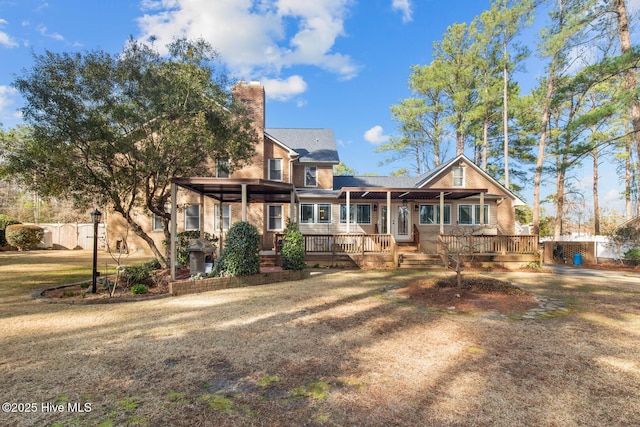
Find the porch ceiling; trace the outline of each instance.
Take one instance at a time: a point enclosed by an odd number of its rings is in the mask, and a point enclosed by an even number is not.
[[[346,199],[346,193],[350,191],[350,196],[351,200],[386,200],[387,193],[391,193],[391,200],[436,200],[440,198],[440,194],[443,193],[446,200],[457,200],[483,193],[487,193],[488,189],[476,188],[472,189],[466,188],[447,188],[439,189],[435,188],[425,189],[399,188],[343,187],[337,197],[338,199]]]
[[[231,203],[242,201],[242,186],[247,185],[247,202],[287,203],[291,203],[291,192],[295,194],[295,190],[292,184],[259,179],[236,179],[204,177],[190,177],[186,178],[176,178],[171,181],[179,186],[222,202]],[[296,193],[296,202],[298,198]]]

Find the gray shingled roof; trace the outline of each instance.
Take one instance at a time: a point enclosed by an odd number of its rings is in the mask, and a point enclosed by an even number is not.
[[[273,139],[298,153],[300,163],[328,162],[339,163],[339,158],[332,129],[307,129],[285,128],[266,128],[265,133]]]
[[[334,176],[334,189],[340,189],[344,187],[370,187],[393,188],[411,188],[415,187],[417,177],[391,176]]]

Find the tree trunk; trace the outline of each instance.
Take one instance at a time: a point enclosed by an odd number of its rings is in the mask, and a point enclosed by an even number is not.
[[[597,148],[595,148],[592,153],[593,161],[593,198],[594,220],[594,234],[599,236],[600,232],[600,216],[599,201],[598,182],[599,178],[598,173],[599,161],[599,157]]]
[[[508,55],[507,44],[507,35],[504,33],[503,47],[504,53],[503,76],[503,123],[504,145],[504,154],[505,186],[508,190],[510,188],[509,167],[509,143],[508,130],[509,132],[508,123],[508,77],[507,59]]]
[[[547,88],[547,92],[545,97],[542,117],[541,130],[539,141],[538,154],[534,178],[533,201],[533,217],[532,222],[533,230],[533,234],[539,234],[540,216],[540,190],[544,161],[546,144],[547,132],[550,116],[550,107],[551,99],[555,90],[554,86],[555,80],[555,66],[556,60],[554,56],[551,64]]]
[[[114,210],[120,213],[127,222],[135,234],[145,241],[158,261],[165,267],[169,267],[167,259],[160,251],[153,240],[144,230],[132,217],[128,212],[126,212],[122,209],[115,207]]]
[[[632,49],[630,38],[630,31],[625,0],[614,0],[616,9],[618,28],[618,33],[620,41],[621,53],[624,54],[631,53]],[[632,132],[636,153],[640,156],[640,100],[635,96],[631,102],[629,114],[633,128]],[[625,89],[631,93],[636,90],[637,80],[635,72],[633,68],[628,68],[624,73]]]
[[[632,151],[631,143],[630,141],[625,144],[626,155],[625,162],[625,219],[628,220],[632,218],[631,190],[632,182],[631,157]]]

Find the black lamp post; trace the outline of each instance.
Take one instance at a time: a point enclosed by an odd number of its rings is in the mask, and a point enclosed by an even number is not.
[[[98,231],[98,226],[101,221],[102,217],[102,213],[96,209],[91,213],[92,220],[94,227],[94,234],[93,257],[93,262],[92,285],[92,293],[96,294],[97,290],[97,278],[98,274],[97,269],[97,253]]]

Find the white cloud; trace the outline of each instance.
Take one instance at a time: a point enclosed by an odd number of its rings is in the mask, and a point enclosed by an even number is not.
[[[411,0],[392,0],[392,9],[402,12],[402,18],[405,23],[412,21],[412,7]]]
[[[243,0],[227,1],[191,0],[144,0],[143,6],[146,13],[138,19],[142,40],[155,35],[157,46],[164,46],[176,37],[205,38],[220,52],[223,60],[233,73],[243,78],[255,78],[256,74],[269,75],[278,75],[283,68],[295,65],[309,65],[319,67],[336,74],[343,79],[354,78],[359,69],[350,56],[333,51],[336,38],[345,35],[343,23],[351,0]]]
[[[17,93],[16,89],[9,86],[4,85],[0,85],[0,116],[5,116],[5,110],[9,105],[13,104],[14,100],[13,98]]]
[[[389,141],[389,135],[384,135],[384,131],[381,125],[376,125],[364,133],[364,139],[369,142],[373,144],[377,145],[385,143]]]
[[[18,43],[7,33],[3,31],[0,31],[0,45],[10,48],[17,47]],[[5,25],[9,23],[8,22],[0,17],[0,27]]]
[[[47,37],[60,41],[64,40],[64,37],[58,33],[49,33],[46,26],[39,26],[37,29],[40,34],[46,37]]]
[[[302,77],[295,75],[284,80],[280,79],[263,79],[261,82],[265,88],[266,97],[277,100],[285,101],[290,99],[305,92],[307,88],[307,84]]]

